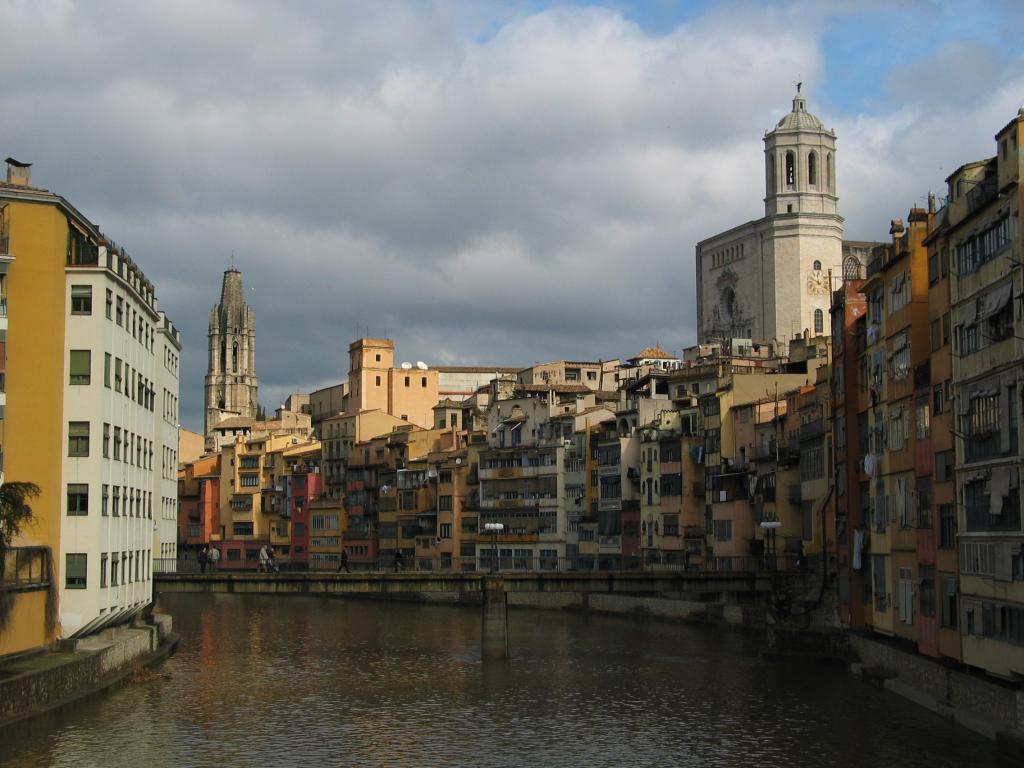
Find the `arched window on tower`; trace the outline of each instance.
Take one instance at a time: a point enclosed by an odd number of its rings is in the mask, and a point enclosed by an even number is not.
[[[236,341],[233,345],[232,354],[232,372],[237,374],[238,370],[238,345]]]
[[[818,157],[816,152],[812,151],[808,157],[808,183],[812,186],[817,186],[818,182]]]
[[[223,372],[226,370],[226,342],[222,341],[220,351],[220,371]]]
[[[795,184],[795,154],[791,151],[787,151],[785,157],[785,178],[787,187],[792,188]]]
[[[833,171],[833,165],[832,154],[828,153],[826,160],[826,186],[829,191],[834,192]]]
[[[847,258],[844,264],[843,274],[844,280],[855,280],[861,278],[861,272],[860,265],[856,258],[851,256]]]
[[[823,312],[820,308],[814,310],[814,331],[817,335],[823,333]]]

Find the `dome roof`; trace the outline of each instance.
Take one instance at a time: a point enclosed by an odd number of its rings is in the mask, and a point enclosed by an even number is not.
[[[798,94],[794,97],[792,111],[783,117],[777,124],[777,130],[812,130],[816,131],[825,130],[822,122],[814,115],[806,111],[806,106],[805,99]]]

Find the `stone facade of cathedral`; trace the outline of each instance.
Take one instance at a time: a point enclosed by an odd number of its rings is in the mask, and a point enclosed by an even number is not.
[[[696,254],[698,321],[698,343],[735,337],[784,343],[808,330],[813,334],[827,333],[831,287],[837,287],[845,275],[860,274],[860,249],[843,246],[843,220],[837,209],[836,135],[806,110],[805,100],[798,91],[790,111],[765,137],[765,217],[733,228],[697,243]]]
[[[208,440],[212,438],[212,428],[225,419],[237,416],[256,419],[258,408],[258,382],[255,371],[255,327],[253,311],[245,304],[241,273],[233,268],[224,272],[220,303],[211,309],[208,334],[208,367],[205,379],[205,435]]]

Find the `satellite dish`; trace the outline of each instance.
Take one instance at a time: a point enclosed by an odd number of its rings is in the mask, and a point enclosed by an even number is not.
[[[421,361],[417,361],[416,366],[418,369],[423,370],[427,370],[428,366],[425,362]]]
[[[402,362],[400,367],[404,370],[409,370],[413,367],[411,363],[409,362]]]
[[[456,466],[461,466],[462,460],[461,458],[456,458],[455,461]]]

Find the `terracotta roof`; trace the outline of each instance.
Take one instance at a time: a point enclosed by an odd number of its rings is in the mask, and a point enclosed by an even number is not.
[[[495,366],[434,366],[434,370],[447,373],[496,373],[515,374],[523,369],[519,367]]]
[[[666,351],[657,344],[656,345],[647,347],[643,349],[635,356],[630,359],[676,359],[676,357],[666,352]]]
[[[255,420],[248,417],[234,416],[236,417],[230,417],[218,423],[211,428],[215,430],[226,429],[237,429],[247,427],[251,428],[253,425]]]
[[[589,393],[593,391],[584,385],[568,384],[559,384],[520,384],[515,387],[516,390],[530,392],[542,392],[553,391],[557,393]]]

